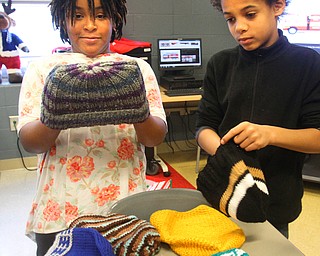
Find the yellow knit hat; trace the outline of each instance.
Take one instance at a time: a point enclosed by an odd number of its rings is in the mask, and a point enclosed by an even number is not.
[[[241,228],[226,216],[213,208],[205,205],[200,205],[193,209],[185,212],[180,212],[173,210],[159,210],[153,213],[150,218],[150,222],[157,230],[160,234],[161,241],[168,244],[174,252],[181,256],[206,256],[234,248],[240,248],[243,244],[245,240],[245,236]]]

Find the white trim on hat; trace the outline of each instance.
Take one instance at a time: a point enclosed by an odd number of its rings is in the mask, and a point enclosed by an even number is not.
[[[237,215],[238,207],[240,203],[245,196],[247,192],[247,190],[255,185],[255,182],[251,174],[249,173],[248,172],[235,187],[234,189],[234,193],[232,195],[228,204],[228,209],[227,207],[228,213],[229,215],[234,218],[237,218]]]

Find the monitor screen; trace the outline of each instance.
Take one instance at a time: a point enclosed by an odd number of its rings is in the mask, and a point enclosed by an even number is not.
[[[183,70],[188,69],[197,68],[201,67],[202,63],[202,58],[201,39],[197,38],[187,39],[183,39],[158,39],[158,52],[159,66],[159,70]]]
[[[284,32],[284,34],[290,42],[295,44],[300,45],[314,49],[320,53],[320,9],[319,0],[307,0],[303,1],[299,0],[291,0],[286,10],[286,14],[282,17],[280,17],[279,26]]]

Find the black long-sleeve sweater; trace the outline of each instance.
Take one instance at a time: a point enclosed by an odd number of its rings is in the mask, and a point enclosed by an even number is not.
[[[204,81],[204,92],[199,107],[196,129],[199,130],[208,126],[222,136],[230,129],[243,121],[247,121],[258,124],[269,125],[292,129],[307,128],[320,128],[320,55],[313,50],[290,44],[279,29],[280,38],[275,44],[268,48],[254,51],[246,51],[240,46],[216,54],[209,60]],[[298,217],[301,211],[301,200],[303,192],[302,169],[305,155],[300,153],[272,146],[268,146],[258,151],[259,160],[264,172],[270,196],[270,205],[268,213],[268,220],[274,224],[283,224],[291,222]]]

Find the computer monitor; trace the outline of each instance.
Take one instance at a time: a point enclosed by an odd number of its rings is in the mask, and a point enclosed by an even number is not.
[[[166,75],[180,75],[182,76],[186,74],[186,71],[192,71],[196,68],[200,68],[202,65],[202,47],[200,38],[185,38],[187,39],[179,38],[173,39],[158,39],[158,66],[160,71],[164,71]]]

